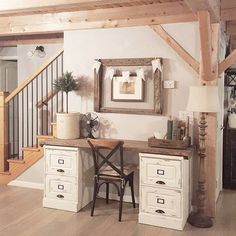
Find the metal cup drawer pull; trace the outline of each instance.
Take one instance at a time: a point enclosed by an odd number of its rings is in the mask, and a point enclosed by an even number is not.
[[[160,204],[165,204],[165,200],[161,198],[157,198],[157,203]]]
[[[164,214],[165,214],[165,211],[159,209],[155,211],[157,212],[155,213]]]
[[[57,172],[62,173],[64,173],[64,170],[62,169],[57,169]]]
[[[157,169],[157,174],[160,175],[164,175],[165,173],[165,171],[161,169]]]
[[[63,195],[59,194],[58,193],[57,198],[63,199],[65,197]]]
[[[156,184],[165,185],[165,182],[163,181],[156,181]]]

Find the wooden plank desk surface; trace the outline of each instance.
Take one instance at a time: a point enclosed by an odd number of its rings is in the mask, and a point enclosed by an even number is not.
[[[181,149],[171,149],[165,148],[149,147],[147,141],[128,140],[124,140],[124,151],[141,152],[148,153],[161,154],[166,155],[183,156],[186,158],[191,158],[193,155],[193,148]],[[90,147],[87,142],[86,139],[80,139],[66,140],[62,139],[52,138],[53,139],[48,139],[40,142],[40,146],[48,145],[55,146],[61,146],[76,147],[86,149],[90,149]]]

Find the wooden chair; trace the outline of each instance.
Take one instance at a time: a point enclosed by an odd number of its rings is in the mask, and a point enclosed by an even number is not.
[[[94,163],[94,170],[95,174],[94,177],[94,188],[93,201],[91,211],[91,215],[93,217],[96,200],[100,188],[104,183],[106,186],[106,202],[108,205],[109,199],[109,184],[113,184],[116,188],[118,192],[118,196],[120,197],[119,208],[119,221],[121,221],[122,214],[122,210],[123,198],[126,185],[128,181],[131,188],[131,193],[133,206],[135,209],[135,205],[134,188],[133,181],[135,166],[131,164],[124,165],[123,160],[123,141],[112,140],[98,139],[87,139],[87,141],[90,146],[92,150]],[[109,150],[107,155],[102,154],[100,149],[105,149]],[[111,158],[116,158],[117,162],[112,162]],[[119,157],[114,155],[119,151]]]

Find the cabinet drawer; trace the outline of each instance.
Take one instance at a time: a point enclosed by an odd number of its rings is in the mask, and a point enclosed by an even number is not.
[[[151,185],[166,187],[181,188],[182,184],[181,177],[182,179],[182,162],[180,161],[157,158],[141,157],[140,159],[141,181],[142,184],[153,184]]]
[[[48,175],[47,177],[46,175],[45,192],[45,197],[46,197],[62,200],[77,201],[78,199],[78,180],[77,182],[76,178],[70,177],[60,177]]]
[[[170,190],[151,187],[147,187],[143,186],[142,188],[141,186],[141,212],[149,213],[157,215],[160,215],[172,217],[176,217],[180,218],[181,216],[181,192],[179,192],[174,190]]]
[[[77,150],[70,150],[50,149],[46,149],[45,152],[45,156],[46,160],[45,165],[45,169],[46,173],[51,174],[63,175],[70,176],[77,176],[77,166],[78,154]]]

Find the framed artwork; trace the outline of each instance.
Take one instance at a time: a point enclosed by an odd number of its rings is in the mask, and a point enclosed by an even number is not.
[[[163,101],[162,96],[162,75],[160,69],[153,70],[152,60],[157,60],[157,58],[134,58],[130,59],[96,59],[99,63],[99,68],[94,69],[94,109],[96,112],[111,113],[140,114],[158,115],[162,113],[162,105]],[[162,59],[158,58],[158,59],[162,65]],[[142,72],[140,76],[140,71]]]
[[[124,80],[125,79],[121,76],[114,76],[112,80],[111,96],[112,101],[122,102],[139,102],[144,100],[144,83],[143,79],[136,76],[130,76],[128,81]]]

